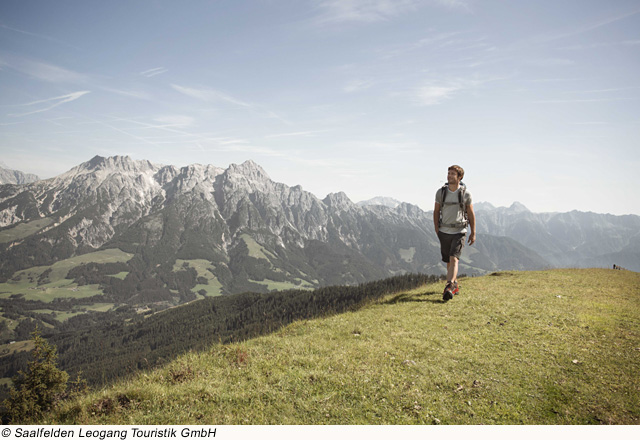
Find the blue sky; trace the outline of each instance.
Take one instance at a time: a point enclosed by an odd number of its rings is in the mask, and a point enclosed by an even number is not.
[[[221,167],[251,159],[261,165],[273,180],[302,187],[320,197],[343,190],[354,202],[384,195],[431,210],[436,190],[445,181],[447,166],[458,163],[466,169],[466,182],[476,202],[487,201],[499,207],[519,201],[535,212],[579,210],[618,214],[640,214],[640,140],[640,1],[377,0],[131,1],[57,1],[3,0],[0,4],[0,159],[7,167],[49,178],[97,155],[127,155],[161,164],[211,164]]]

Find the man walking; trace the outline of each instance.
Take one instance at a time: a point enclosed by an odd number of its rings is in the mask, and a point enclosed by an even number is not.
[[[434,212],[434,226],[441,245],[442,260],[447,264],[447,284],[443,293],[443,300],[447,301],[460,291],[457,280],[458,264],[464,244],[465,234],[470,230],[468,242],[471,246],[475,241],[476,237],[475,216],[472,203],[472,196],[467,190],[465,185],[461,182],[464,176],[464,171],[459,165],[453,165],[448,168],[447,184],[437,191]]]

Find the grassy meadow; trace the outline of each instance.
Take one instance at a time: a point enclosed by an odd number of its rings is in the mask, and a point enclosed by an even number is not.
[[[165,366],[65,403],[49,416],[45,423],[96,424],[640,424],[640,273],[597,269],[532,272],[506,272],[461,280],[461,294],[445,304],[441,298],[442,284],[434,284],[386,297],[357,311],[320,319],[296,322],[271,335],[231,345],[213,345],[208,351],[188,353]]]
[[[0,284],[0,298],[8,298],[19,293],[27,300],[33,301],[50,302],[59,297],[82,298],[103,294],[97,285],[78,286],[73,280],[66,279],[69,270],[79,265],[93,262],[97,263],[126,262],[133,256],[118,249],[110,249],[85,254],[59,261],[50,266],[38,266],[16,272],[8,282]],[[40,279],[47,270],[46,279]]]
[[[84,313],[89,310],[104,312],[114,308],[115,304],[106,302],[89,305],[76,306],[68,312],[63,312],[47,309],[47,304],[58,298],[85,298],[103,295],[99,285],[88,285],[80,286],[72,280],[66,278],[69,270],[81,264],[92,263],[126,262],[133,256],[118,249],[110,249],[85,254],[56,262],[49,266],[38,266],[16,272],[6,283],[0,283],[0,298],[10,298],[15,295],[21,295],[26,301],[42,301],[42,309],[33,310],[37,313],[51,315],[57,320],[61,322],[65,321],[71,317]],[[0,309],[0,321],[6,321],[9,328],[14,329],[18,321],[6,319]]]
[[[24,223],[20,223],[11,228],[0,231],[0,243],[6,243],[22,239],[27,237],[52,224],[53,220],[47,217]]]

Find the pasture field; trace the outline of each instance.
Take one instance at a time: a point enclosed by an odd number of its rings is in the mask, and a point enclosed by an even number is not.
[[[0,283],[0,298],[8,298],[14,295],[22,295],[26,300],[35,301],[50,302],[57,298],[82,298],[103,294],[98,285],[91,285],[79,286],[71,280],[66,279],[69,270],[81,264],[92,263],[126,262],[134,256],[117,249],[109,249],[85,254],[74,257],[57,262],[50,266],[38,266],[16,272],[10,280],[5,283]]]

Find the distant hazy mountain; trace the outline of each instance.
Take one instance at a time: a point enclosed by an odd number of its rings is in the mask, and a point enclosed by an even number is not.
[[[180,261],[198,261],[213,282],[220,284],[222,293],[357,283],[406,272],[443,273],[438,241],[433,229],[432,214],[412,205],[382,198],[357,205],[343,193],[330,194],[322,200],[298,186],[292,187],[272,181],[262,167],[251,161],[223,169],[210,165],[164,166],[120,156],[106,158],[97,156],[54,178],[23,185],[0,185],[0,253],[0,283],[9,279],[18,271],[34,266],[46,266],[73,256],[116,247],[134,256],[120,272],[129,274],[123,283],[132,289],[130,302],[154,301],[154,295],[171,296],[178,302],[190,299],[192,292],[177,289],[175,266]],[[463,252],[461,273],[480,274],[503,269],[539,269],[553,266],[618,265],[638,271],[637,247],[640,216],[607,216],[588,213],[534,214],[518,203],[509,208],[496,208],[487,204],[478,207],[478,243]],[[89,278],[108,271],[107,266],[98,264]]]
[[[481,233],[512,238],[529,249],[533,250],[552,266],[559,267],[611,267],[615,264],[636,271],[640,271],[640,216],[630,215],[618,216],[575,211],[564,213],[533,213],[521,204],[516,202],[509,208],[496,208],[487,203],[474,205],[477,215],[477,232]]]
[[[13,170],[7,169],[0,165],[0,184],[22,184],[31,183],[39,180],[38,176],[32,174],[24,173],[20,171]]]
[[[360,206],[365,206],[380,205],[395,209],[403,202],[401,202],[393,198],[380,196],[365,201],[361,201],[357,203]]]

